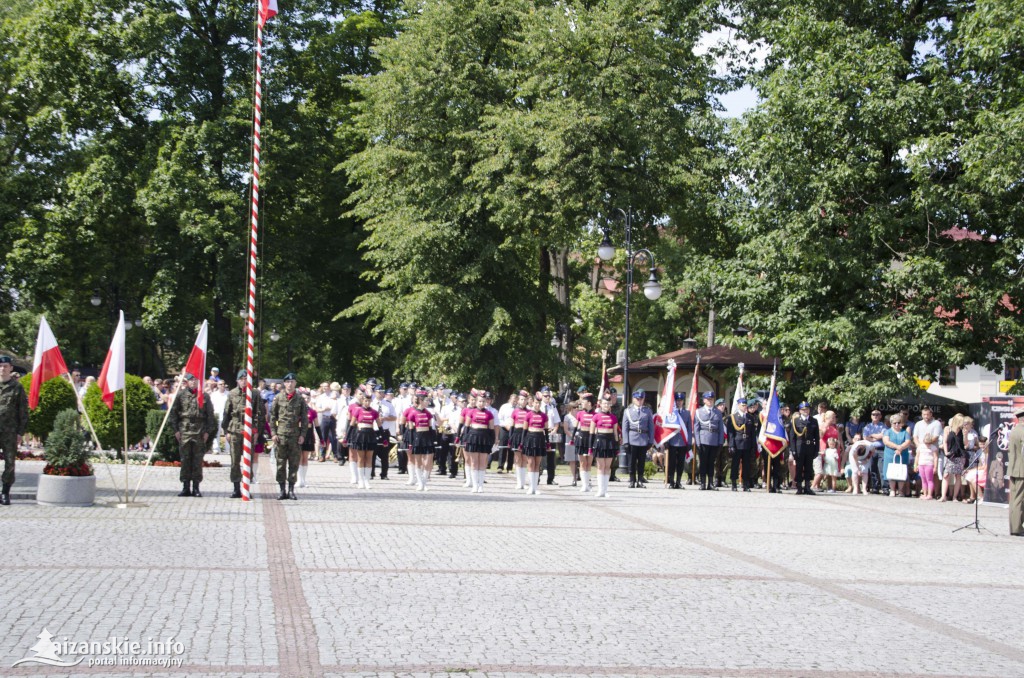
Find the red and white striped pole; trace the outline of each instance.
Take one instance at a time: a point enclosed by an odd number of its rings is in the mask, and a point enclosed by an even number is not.
[[[253,394],[254,346],[256,303],[256,282],[258,247],[260,154],[261,145],[262,71],[263,28],[266,20],[277,13],[277,0],[258,0],[258,13],[256,43],[252,163],[251,208],[246,328],[246,374],[242,469],[242,500],[248,502],[251,498],[250,485],[251,481],[253,444],[258,432],[253,431]]]

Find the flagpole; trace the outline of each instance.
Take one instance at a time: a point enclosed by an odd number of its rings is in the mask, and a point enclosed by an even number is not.
[[[691,441],[692,459],[691,466],[690,485],[694,484],[694,479],[696,475],[696,470],[698,453],[696,439],[696,424],[695,417],[691,416],[691,422],[692,431],[691,436]],[[698,351],[696,358],[696,362],[694,370],[694,377],[691,389],[693,391],[690,395],[690,400],[696,402],[696,391],[699,390],[699,375],[700,355]],[[691,411],[691,415],[695,413]]]
[[[260,10],[261,3],[257,2],[257,26],[255,52],[255,68],[253,126],[250,227],[247,288],[248,292],[246,322],[246,365],[244,421],[242,445],[243,449],[241,469],[242,473],[242,502],[251,501],[250,485],[253,444],[255,437],[253,427],[253,383],[254,349],[258,247],[260,158],[262,118],[262,68],[263,28],[266,18]]]
[[[124,458],[125,480],[125,505],[129,504],[128,467],[128,445],[127,422],[127,383],[122,390],[122,402],[123,424],[124,446],[123,450]]]
[[[84,416],[96,446],[97,453],[102,454],[102,447],[94,428],[83,401],[74,383],[74,380],[70,372],[66,372],[63,376],[66,376],[76,397],[77,404],[80,410]],[[109,464],[104,463],[104,466],[107,467],[113,487],[116,489],[116,482]]]

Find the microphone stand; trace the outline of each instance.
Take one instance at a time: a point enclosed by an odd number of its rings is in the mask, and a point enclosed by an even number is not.
[[[968,471],[972,469],[976,469],[976,485],[979,491],[975,493],[975,499],[974,503],[975,509],[975,514],[974,521],[959,528],[953,529],[953,533],[966,529],[973,528],[980,534],[983,530],[993,536],[997,536],[995,533],[981,526],[979,520],[979,511],[978,507],[981,502],[982,496],[977,476],[977,471],[983,450],[979,449],[973,456],[964,471]]]

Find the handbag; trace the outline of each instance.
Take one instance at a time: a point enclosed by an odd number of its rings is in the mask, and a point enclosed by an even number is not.
[[[908,465],[904,463],[901,456],[896,456],[893,461],[889,464],[886,470],[886,476],[888,481],[904,482],[907,480],[908,474]]]

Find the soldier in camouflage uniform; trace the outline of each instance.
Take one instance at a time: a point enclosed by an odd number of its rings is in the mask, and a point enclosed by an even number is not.
[[[243,451],[243,442],[245,407],[245,388],[246,370],[240,370],[237,375],[237,386],[229,392],[228,398],[223,412],[221,426],[230,439],[231,461],[230,479],[234,487],[231,498],[242,498],[240,484],[242,479],[241,462]],[[253,438],[253,448],[262,439],[266,417],[266,405],[257,392],[254,391],[252,402]]]
[[[13,366],[11,358],[7,356],[0,356],[0,446],[4,459],[4,468],[2,476],[2,492],[0,492],[0,505],[10,505],[10,491],[15,475],[15,463],[18,447],[27,428],[29,411],[27,395],[19,381],[12,376]]]
[[[294,490],[301,453],[300,449],[307,431],[308,423],[307,406],[303,397],[296,392],[296,377],[292,372],[284,376],[284,391],[275,396],[270,409],[269,420],[277,461],[277,479],[280,489],[279,500],[287,499],[298,500]]]
[[[202,404],[198,401],[201,395],[196,377],[190,373],[185,373],[185,387],[180,389],[168,417],[168,422],[174,432],[179,445],[181,459],[180,478],[184,488],[177,496],[182,497],[188,496],[201,497],[200,484],[203,478],[203,459],[206,448],[206,442],[217,429],[217,424],[212,405],[208,398],[203,398]]]

